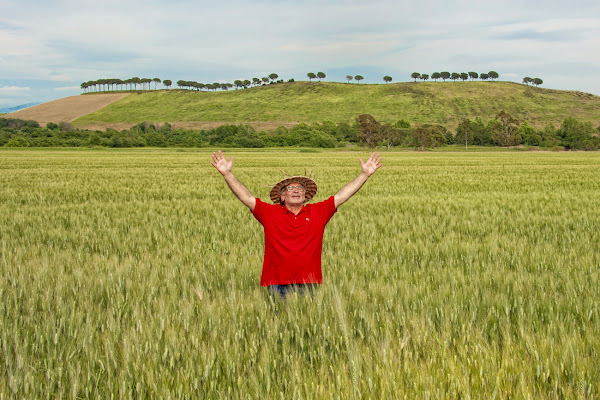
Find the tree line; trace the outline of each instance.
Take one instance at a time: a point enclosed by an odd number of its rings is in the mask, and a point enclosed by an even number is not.
[[[413,127],[406,121],[400,120],[393,124],[376,121],[370,114],[362,114],[358,116],[357,121],[358,125],[357,142],[368,147],[386,146],[388,150],[393,146],[402,146],[411,147],[422,150],[440,146],[455,145],[468,147],[473,145],[510,147],[522,145],[526,146],[550,149],[585,150],[600,150],[600,125],[596,128],[589,122],[584,122],[572,117],[566,118],[558,128],[552,124],[548,124],[542,129],[536,129],[524,121],[520,121],[506,112],[501,110],[492,120],[484,121],[480,116],[473,119],[465,119],[458,124],[453,132],[444,126],[435,124],[425,124]]]
[[[221,83],[217,82],[210,84],[206,84],[194,81],[189,81],[181,80],[177,81],[177,84],[180,89],[196,90],[198,91],[206,89],[216,91],[218,88],[225,91],[235,87],[236,89],[241,88],[247,88],[253,86],[257,86],[267,84],[280,83],[284,80],[277,80],[279,74],[273,73],[267,77],[247,79],[245,80],[236,80],[232,83]],[[287,81],[290,82],[294,82],[294,78]]]
[[[144,78],[135,77],[124,80],[118,79],[103,79],[93,80],[81,83],[80,87],[85,93],[90,92],[96,92],[122,90],[138,90],[138,85],[141,86],[141,90],[151,90],[151,84],[154,83],[154,90],[156,90],[158,84],[162,83],[167,89],[171,87],[173,83],[171,80],[162,80],[159,78]],[[175,84],[181,89],[194,90],[198,91],[205,90],[219,90],[226,91],[234,87],[237,89],[284,82],[284,80],[278,80],[279,75],[275,73],[271,73],[266,77],[240,80],[236,80],[232,83],[222,83],[218,82],[210,83],[204,83],[188,80],[178,80]],[[458,80],[466,81],[467,79],[494,80],[499,78],[499,74],[493,70],[487,73],[467,72],[460,73],[443,71],[444,72],[435,72],[430,75],[417,72],[411,74],[411,79],[426,81],[431,78],[435,81],[441,78],[444,82],[448,79],[455,81]],[[522,82],[526,84],[532,83],[537,86],[543,84],[543,80],[539,78],[524,77]],[[310,82],[318,77],[319,81],[326,78],[326,74],[322,72],[315,73],[311,72],[307,73]],[[355,81],[358,83],[366,78],[361,75],[346,75],[346,80],[348,83]],[[386,83],[392,82],[393,78],[387,74],[382,80]],[[294,82],[293,77],[286,82]]]
[[[445,71],[441,72],[435,72],[431,74],[431,78],[435,81],[438,79],[443,79],[444,83],[448,78],[454,81],[459,80],[465,81],[470,78],[472,82],[475,79],[487,80],[489,79],[493,80],[499,78],[499,74],[495,71],[489,71],[488,73],[466,72],[456,73],[458,72],[452,72]],[[420,79],[424,81],[430,79],[429,74],[422,74],[418,72],[413,72],[410,77],[415,80]]]
[[[147,85],[149,91],[151,83],[155,83],[155,91],[158,84],[161,83],[168,88],[172,85],[172,80],[162,80],[159,78],[145,78],[133,77],[125,80],[115,78],[92,80],[81,83],[80,88],[86,92],[110,91],[119,90],[138,90],[138,85],[141,85],[141,89],[145,90]]]
[[[281,127],[268,132],[258,131],[247,125],[225,125],[209,130],[175,129],[168,123],[158,124],[143,122],[121,132],[110,128],[105,131],[74,128],[69,122],[49,123],[43,128],[38,122],[0,117],[0,146],[9,147],[192,147],[198,148],[215,146],[241,148],[284,147],[305,147],[330,148],[357,145],[371,148],[384,147],[389,150],[393,147],[403,147],[423,150],[441,146],[496,146],[509,147],[521,145],[549,149],[600,150],[600,127],[594,128],[591,123],[581,121],[572,117],[566,118],[559,127],[549,124],[542,129],[536,129],[524,121],[520,121],[502,110],[492,118],[486,121],[481,118],[465,119],[452,129],[436,124],[413,125],[402,119],[395,122],[382,122],[367,114],[361,114],[354,121],[336,123],[329,121],[311,124],[299,124],[291,128]]]
[[[115,78],[91,80],[81,83],[80,86],[84,93],[92,92],[119,91],[152,90],[151,84],[154,83],[154,90],[157,90],[157,85],[161,83],[168,89],[172,86],[173,82],[170,80],[162,80],[159,78],[145,78],[134,77],[124,80]],[[232,88],[244,88],[269,83],[280,83],[284,80],[277,80],[279,74],[271,73],[268,77],[256,78],[256,77],[251,80],[236,80],[232,83],[222,83],[216,82],[207,84],[195,81],[183,80],[178,80],[176,83],[180,89],[197,90],[228,90]],[[287,81],[294,82],[294,78]]]
[[[425,81],[432,79],[436,81],[441,78],[444,82],[448,79],[453,81],[460,80],[465,81],[469,79],[472,81],[478,79],[485,81],[489,79],[492,80],[498,79],[500,75],[495,71],[490,71],[486,73],[478,73],[473,71],[469,72],[460,72],[462,73],[444,71],[442,72],[435,72],[430,75],[428,74],[422,74],[418,72],[413,72],[411,75],[415,82],[418,79]],[[526,84],[532,83],[537,86],[543,84],[543,80],[539,78],[524,77],[522,82]],[[386,76],[383,78],[385,82],[391,82],[393,78]]]

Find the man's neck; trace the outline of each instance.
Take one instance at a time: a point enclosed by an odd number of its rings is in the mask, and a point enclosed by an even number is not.
[[[284,206],[295,215],[298,215],[299,213],[302,209],[303,205],[299,205],[295,206],[293,205],[289,205],[285,204]]]

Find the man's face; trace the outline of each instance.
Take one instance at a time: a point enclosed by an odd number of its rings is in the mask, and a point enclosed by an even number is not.
[[[281,194],[281,202],[289,206],[300,205],[304,204],[305,198],[305,192],[303,187],[300,183],[296,182],[292,182],[286,186]]]

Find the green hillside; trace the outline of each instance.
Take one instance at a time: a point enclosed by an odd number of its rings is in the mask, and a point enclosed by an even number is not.
[[[548,123],[558,124],[567,117],[572,116],[584,121],[590,121],[596,126],[600,121],[600,97],[580,92],[551,90],[507,82],[428,82],[385,84],[356,84],[316,82],[293,82],[222,92],[204,92],[181,90],[167,90],[135,93],[100,110],[80,118],[73,123],[77,126],[96,124],[154,122],[186,122],[245,123],[272,122],[274,126],[305,122],[309,123],[330,120],[336,122],[351,121],[360,113],[371,113],[377,120],[391,122],[404,119],[412,123],[434,123],[452,126],[464,118],[493,118],[499,111],[504,110],[522,121],[528,121],[531,125],[542,127]]]

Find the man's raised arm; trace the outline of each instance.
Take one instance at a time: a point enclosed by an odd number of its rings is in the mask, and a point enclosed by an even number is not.
[[[256,198],[251,193],[232,173],[233,156],[227,161],[222,152],[218,150],[218,154],[214,152],[212,154],[212,159],[211,163],[222,175],[231,190],[238,198],[238,199],[252,211],[253,211],[256,205]]]
[[[377,156],[373,151],[366,163],[361,159],[359,159],[361,164],[361,173],[352,181],[345,186],[334,196],[335,206],[337,208],[344,203],[360,189],[370,176],[374,174],[376,170],[382,166],[381,162],[382,158],[378,152]]]

